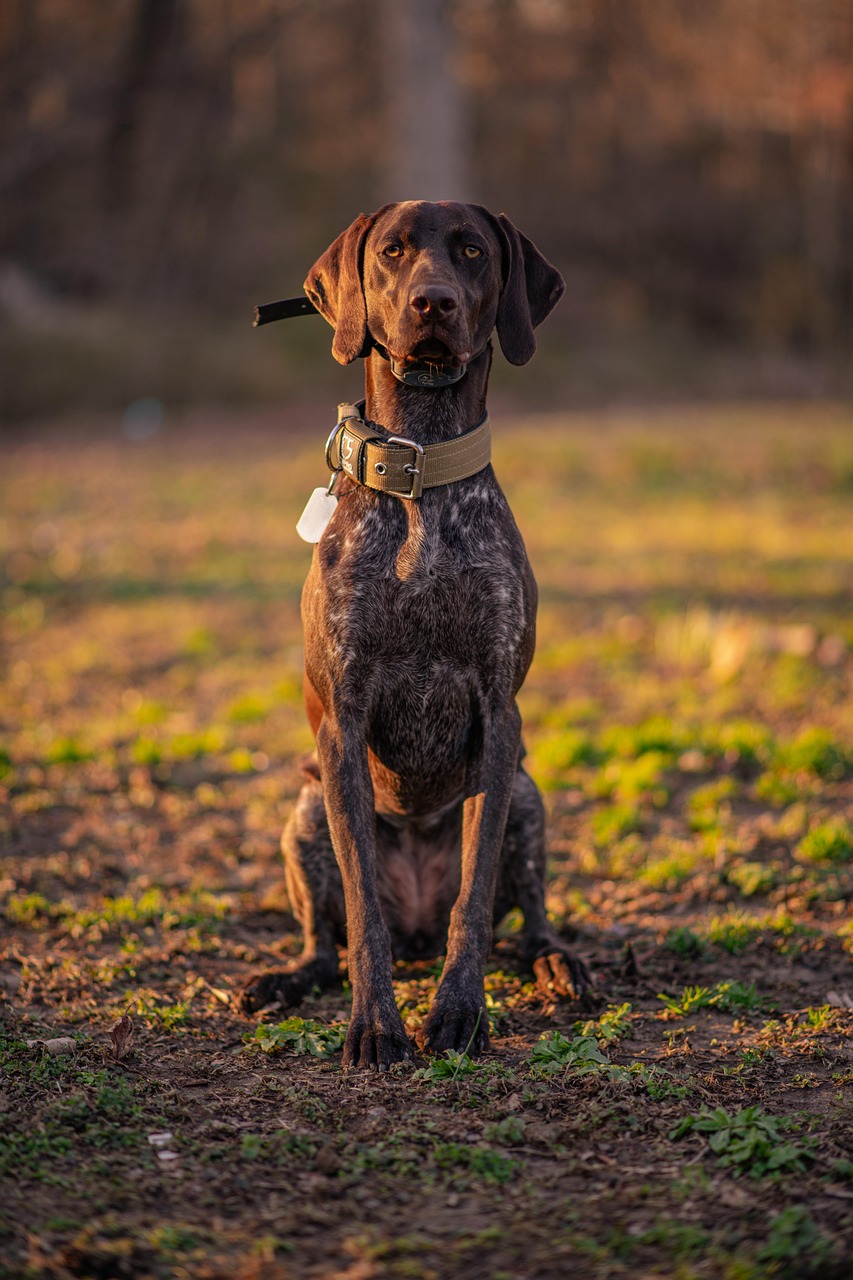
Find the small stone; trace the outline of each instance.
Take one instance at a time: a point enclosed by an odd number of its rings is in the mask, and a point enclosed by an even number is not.
[[[46,1052],[52,1055],[57,1056],[74,1053],[77,1048],[77,1043],[72,1037],[58,1037],[44,1041],[43,1045]]]
[[[148,1135],[148,1140],[149,1144],[155,1147],[163,1147],[172,1141],[174,1135],[170,1132],[163,1132],[159,1133],[152,1133]]]

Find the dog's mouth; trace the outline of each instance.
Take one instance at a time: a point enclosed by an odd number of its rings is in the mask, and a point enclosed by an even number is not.
[[[470,351],[455,352],[441,339],[431,336],[416,343],[409,353],[402,357],[401,362],[408,366],[438,366],[457,369],[466,364],[470,359]]]
[[[421,338],[404,354],[397,354],[386,346],[381,352],[390,362],[391,370],[398,381],[420,388],[441,388],[453,385],[463,377],[471,357],[470,350],[454,351],[447,342],[434,336]]]

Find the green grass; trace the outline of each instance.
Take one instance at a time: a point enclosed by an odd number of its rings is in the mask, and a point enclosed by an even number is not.
[[[780,1175],[802,1173],[812,1155],[808,1145],[786,1140],[782,1134],[793,1127],[791,1121],[766,1114],[759,1106],[750,1106],[733,1115],[721,1106],[711,1111],[704,1107],[699,1114],[685,1116],[670,1135],[676,1140],[690,1133],[706,1134],[707,1144],[720,1166],[729,1169],[734,1177],[746,1174],[755,1179],[773,1174]]]
[[[761,1001],[757,994],[755,984],[747,984],[737,981],[718,982],[713,988],[698,986],[689,986],[684,988],[680,996],[674,997],[662,994],[657,997],[666,1005],[662,1015],[666,1019],[687,1017],[699,1009],[716,1008],[726,1012],[744,1011],[749,1012],[755,1011],[761,1007]]]
[[[532,1048],[529,1059],[536,1074],[545,1077],[559,1073],[576,1077],[599,1073],[610,1068],[610,1061],[600,1050],[594,1037],[580,1034],[569,1040],[556,1030],[542,1035]]]
[[[838,817],[813,826],[797,845],[794,855],[802,861],[819,865],[850,861],[853,857],[853,826],[843,818]]]
[[[297,1055],[307,1054],[317,1058],[327,1058],[342,1048],[346,1034],[346,1025],[325,1026],[313,1020],[293,1016],[277,1024],[261,1024],[244,1037],[248,1046],[259,1048],[265,1053],[270,1054],[285,1049]]]
[[[348,985],[308,994],[301,1008],[249,1021],[235,1009],[239,986],[257,969],[291,962],[301,943],[283,883],[279,834],[303,779],[300,763],[313,744],[302,705],[301,585],[311,556],[292,529],[309,491],[321,482],[325,413],[284,415],[274,431],[171,424],[144,446],[75,428],[2,442],[0,518],[0,916],[7,945],[0,967],[6,1175],[0,1192],[0,1269],[11,1275],[251,1275],[281,1269],[455,1280],[461,1276],[677,1274],[685,1280],[753,1280],[839,1273],[853,1246],[848,1204],[850,1091],[848,979],[853,933],[846,908],[853,894],[853,629],[849,609],[853,444],[848,407],[805,404],[571,414],[513,422],[495,411],[495,467],[525,539],[540,588],[537,655],[520,696],[529,771],[547,792],[548,912],[568,944],[588,961],[598,984],[585,1007],[539,991],[520,953],[520,914],[498,927],[485,981],[492,1049],[483,1059],[447,1053],[394,1073],[342,1073],[340,1049],[352,1008]],[[421,1028],[442,973],[442,957],[395,968],[395,993],[409,1034]],[[134,1031],[119,1057],[110,1031],[124,1014]],[[147,1135],[171,1132],[174,1160],[162,1160]],[[53,1056],[44,1043],[69,1035],[73,1052]]]

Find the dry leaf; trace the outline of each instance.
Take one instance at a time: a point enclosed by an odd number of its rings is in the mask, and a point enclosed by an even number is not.
[[[125,1014],[115,1023],[109,1034],[112,1044],[112,1052],[115,1059],[119,1060],[124,1057],[129,1050],[133,1039],[133,1025],[129,1015]]]

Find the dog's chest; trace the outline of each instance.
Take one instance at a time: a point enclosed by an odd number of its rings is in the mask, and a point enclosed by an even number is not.
[[[502,493],[493,479],[477,477],[436,499],[429,494],[421,507],[405,509],[397,500],[360,501],[360,493],[333,523],[319,546],[306,587],[304,602],[306,636],[319,631],[328,642],[327,652],[340,678],[354,665],[371,666],[378,661],[398,670],[396,675],[432,683],[433,674],[449,668],[493,674],[515,670],[519,653],[531,644],[535,610],[535,586],[520,535]]]

